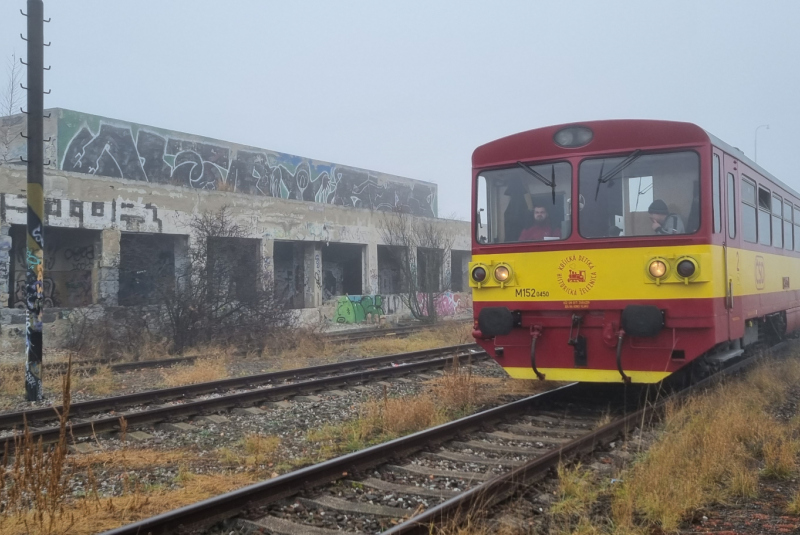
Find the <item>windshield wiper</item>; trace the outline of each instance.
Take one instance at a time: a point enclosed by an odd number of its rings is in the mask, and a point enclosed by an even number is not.
[[[551,168],[551,179],[548,180],[547,178],[532,168],[525,164],[517,160],[517,165],[521,167],[525,170],[543,183],[551,188],[553,205],[556,205],[555,198],[556,189],[555,179],[554,164]]]
[[[595,197],[596,201],[599,194],[600,185],[609,181],[616,175],[634,162],[641,155],[642,151],[641,149],[637,149],[610,171],[603,175],[603,171],[605,159],[601,165],[600,174],[598,179]]]

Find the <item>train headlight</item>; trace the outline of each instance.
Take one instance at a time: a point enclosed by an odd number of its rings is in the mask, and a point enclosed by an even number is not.
[[[506,282],[510,279],[511,273],[509,268],[505,265],[501,265],[496,267],[494,271],[494,278],[499,282]]]
[[[554,143],[563,148],[574,148],[581,147],[589,143],[593,137],[593,132],[589,128],[581,126],[573,126],[559,130],[553,137]]]
[[[661,260],[655,259],[650,262],[648,270],[651,276],[657,279],[663,278],[667,271],[667,266],[665,262]]]
[[[487,275],[486,271],[483,267],[477,266],[472,271],[472,277],[474,281],[479,283],[485,281]]]
[[[696,267],[695,263],[688,259],[683,259],[676,265],[676,270],[679,275],[684,278],[688,278],[692,276],[696,271]]]

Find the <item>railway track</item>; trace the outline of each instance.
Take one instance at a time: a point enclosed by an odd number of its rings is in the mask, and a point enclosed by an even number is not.
[[[628,411],[623,388],[574,383],[360,451],[343,456],[110,531],[105,535],[181,533],[199,532],[216,523],[215,533],[265,533],[292,535],[330,535],[341,530],[397,535],[430,533],[431,526],[456,521],[477,507],[488,508],[524,487],[545,477],[557,463],[592,451],[625,434],[662,409],[666,400],[696,392],[724,377],[753,365],[758,356],[752,356],[655,404]],[[609,413],[613,421],[602,426],[604,414],[598,411],[597,399],[610,400]]]
[[[101,366],[108,366],[113,372],[121,372],[139,369],[168,367],[176,365],[191,364],[203,357],[201,354],[188,356],[130,362],[117,362],[113,359],[108,358],[74,361],[72,365],[74,372],[91,373]],[[397,327],[390,329],[367,329],[330,333],[323,335],[326,340],[332,343],[347,343],[386,337],[404,337],[424,330],[415,325]],[[65,373],[67,368],[67,362],[58,362],[45,365],[45,371],[50,372]]]
[[[70,434],[76,437],[119,431],[122,426],[120,419],[124,418],[128,428],[177,420],[269,402],[321,391],[444,368],[456,358],[463,362],[487,357],[474,343],[414,352],[354,360],[312,367],[246,376],[75,403],[70,406]],[[32,439],[50,443],[59,440],[59,425],[41,426],[57,420],[63,408],[59,406],[0,414],[0,429],[12,430],[0,438],[0,452],[7,448],[13,454],[18,433],[13,431],[27,424]],[[235,390],[245,390],[225,394]]]

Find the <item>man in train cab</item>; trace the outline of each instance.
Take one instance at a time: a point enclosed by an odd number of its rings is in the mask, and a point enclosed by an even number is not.
[[[679,215],[670,212],[665,202],[660,199],[656,199],[649,206],[648,211],[652,224],[652,228],[656,234],[663,235],[672,235],[685,233],[685,229],[682,221]]]
[[[552,227],[548,212],[546,207],[535,205],[533,211],[534,220],[532,226],[522,230],[519,237],[519,241],[540,241],[546,238],[560,238],[559,233]]]

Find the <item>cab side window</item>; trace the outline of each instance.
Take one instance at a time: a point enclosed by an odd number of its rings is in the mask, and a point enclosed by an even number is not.
[[[713,232],[718,234],[721,230],[721,190],[720,159],[718,155],[714,153],[713,157],[712,182],[713,204]]]
[[[770,191],[765,188],[758,186],[758,243],[764,245],[768,246],[772,244],[771,235],[771,198]]]
[[[741,183],[741,211],[743,239],[748,242],[757,243],[757,230],[756,187],[754,182],[746,178],[742,178]]]
[[[736,211],[735,188],[735,178],[732,173],[728,173],[727,177],[728,181],[727,194],[727,210],[728,232],[729,238],[736,238]]]

